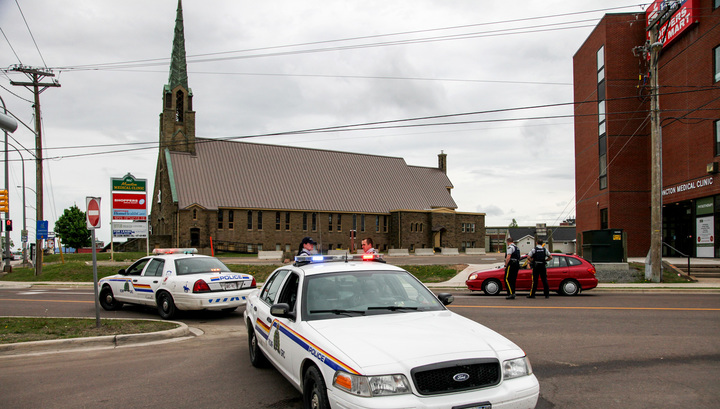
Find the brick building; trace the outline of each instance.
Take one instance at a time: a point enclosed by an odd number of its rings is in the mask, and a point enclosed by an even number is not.
[[[294,254],[303,236],[310,236],[318,242],[322,250],[351,248],[350,230],[356,231],[357,238],[372,237],[376,248],[382,251],[393,248],[454,248],[483,247],[485,239],[484,213],[460,213],[451,195],[452,184],[447,176],[447,154],[439,153],[437,167],[408,166],[402,158],[199,138],[195,134],[195,113],[186,69],[182,9],[179,2],[169,79],[163,90],[163,110],[160,116],[160,145],[150,219],[153,246],[197,247],[207,253],[212,245],[217,250],[253,253],[263,250],[278,250]]]
[[[603,229],[623,229],[627,236],[628,256],[646,256],[650,245],[651,152],[650,139],[650,88],[648,59],[636,48],[646,44],[647,13],[607,14],[573,57],[575,113],[576,211],[579,252],[583,231]],[[677,255],[674,249],[697,257],[720,257],[720,248],[714,238],[720,229],[720,180],[717,176],[720,148],[720,0],[684,0],[661,31],[662,50],[659,59],[658,77],[660,83],[659,104],[661,112],[662,143],[663,240],[668,246],[662,246],[665,257]],[[657,11],[658,1],[648,8],[648,15]]]

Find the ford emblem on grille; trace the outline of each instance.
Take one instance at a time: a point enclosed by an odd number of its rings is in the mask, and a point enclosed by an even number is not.
[[[470,377],[470,375],[466,373],[458,373],[453,376],[453,380],[454,380],[457,382],[462,382],[467,381]]]

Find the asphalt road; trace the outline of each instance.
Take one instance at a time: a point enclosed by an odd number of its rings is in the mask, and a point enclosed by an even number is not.
[[[450,306],[453,311],[490,327],[520,345],[529,356],[541,388],[538,408],[581,408],[624,407],[643,408],[674,407],[715,408],[720,399],[720,298],[715,294],[692,294],[588,292],[579,296],[511,300],[456,291],[456,301]],[[246,338],[240,310],[229,315],[200,313],[184,314],[179,319],[203,331],[203,335],[188,340],[104,350],[78,351],[30,356],[0,357],[0,406],[5,408],[48,407],[58,408],[169,407],[300,408],[300,395],[274,369],[258,370],[249,365]],[[91,290],[32,290],[0,289],[0,310],[3,315],[80,316],[95,317]],[[153,310],[137,307],[126,307],[118,312],[101,312],[102,317],[159,318]]]

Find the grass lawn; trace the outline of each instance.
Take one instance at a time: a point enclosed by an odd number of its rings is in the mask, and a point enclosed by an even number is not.
[[[101,320],[101,327],[97,328],[95,319],[60,318],[48,318],[0,317],[0,344],[57,339],[63,339],[110,335],[144,333],[175,329],[178,325],[170,322],[141,320]]]

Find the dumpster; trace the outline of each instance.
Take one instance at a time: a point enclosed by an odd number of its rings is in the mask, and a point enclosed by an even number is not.
[[[626,262],[625,251],[625,237],[622,229],[603,229],[601,230],[592,230],[582,232],[582,257],[593,263],[605,263]]]

